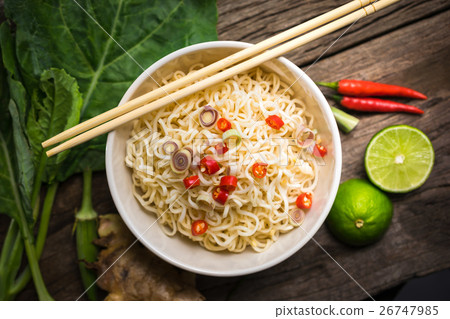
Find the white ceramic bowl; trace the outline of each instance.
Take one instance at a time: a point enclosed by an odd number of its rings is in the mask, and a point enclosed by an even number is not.
[[[310,78],[294,64],[283,57],[263,64],[263,69],[277,72],[285,83],[295,83],[292,87],[296,95],[306,101],[309,110],[315,117],[315,124],[328,150],[324,165],[320,169],[318,185],[315,191],[314,202],[301,228],[297,228],[288,233],[280,235],[279,240],[265,252],[257,253],[250,248],[241,253],[219,252],[211,252],[179,234],[173,237],[166,236],[155,221],[155,216],[146,212],[132,194],[131,170],[125,166],[126,141],[129,137],[131,123],[122,126],[108,135],[106,151],[106,169],[109,187],[116,206],[125,223],[142,244],[164,260],[178,267],[200,274],[215,276],[232,276],[248,274],[263,270],[282,262],[303,247],[322,225],[330,210],[338,188],[341,170],[341,147],[338,129],[328,104],[321,92]],[[176,51],[156,62],[137,78],[127,91],[120,102],[121,104],[156,87],[148,75],[149,74],[158,81],[171,72],[178,69],[185,71],[193,64],[198,63],[209,64],[235,52],[251,45],[247,43],[227,41],[218,41],[197,44]]]

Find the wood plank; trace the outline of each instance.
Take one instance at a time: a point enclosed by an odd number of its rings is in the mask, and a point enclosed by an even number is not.
[[[360,249],[349,248],[336,241],[324,226],[314,238],[372,295],[400,283],[413,276],[424,275],[450,266],[448,244],[450,237],[450,218],[448,214],[450,182],[449,159],[450,149],[445,133],[448,129],[450,118],[447,114],[447,101],[450,95],[449,77],[450,65],[448,60],[449,44],[442,40],[450,36],[450,11],[446,12],[398,30],[321,61],[312,67],[307,74],[315,80],[334,80],[348,77],[402,84],[414,88],[429,95],[429,100],[409,102],[427,111],[423,116],[400,114],[357,115],[361,120],[358,128],[351,134],[341,136],[344,154],[342,180],[365,176],[362,160],[365,148],[372,135],[385,126],[402,123],[412,125],[423,130],[431,138],[436,154],[436,162],[430,178],[422,188],[404,195],[390,196],[394,203],[394,216],[392,225],[383,239],[375,245]],[[315,243],[310,242],[300,251],[282,264],[262,272],[240,278],[222,279],[198,277],[198,286],[207,299],[260,300],[356,300],[368,297]]]
[[[218,26],[220,40],[230,40],[256,43],[314,17],[320,14],[330,11],[338,6],[349,2],[349,0],[325,1],[316,1],[312,0],[304,1],[291,0],[273,1],[250,0],[244,1],[230,1],[218,0],[219,17]],[[365,17],[356,23],[333,47],[328,50],[324,57],[330,56],[348,48],[396,29],[446,10],[450,7],[450,2],[445,0],[415,0],[413,1],[401,1],[369,17]],[[311,63],[320,55],[342,34],[343,29],[313,42],[286,55],[292,61],[298,65],[306,65]]]

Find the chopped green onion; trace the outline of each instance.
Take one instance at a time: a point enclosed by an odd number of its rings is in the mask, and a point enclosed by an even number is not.
[[[227,145],[231,149],[235,147],[239,147],[242,141],[242,139],[239,133],[236,129],[230,129],[225,132],[224,132],[222,136],[223,140]]]
[[[354,129],[357,125],[359,121],[357,118],[335,107],[331,107],[331,109],[333,113],[337,123],[339,127],[343,132],[348,133]]]
[[[202,193],[197,197],[196,201],[199,206],[199,208],[203,210],[208,211],[213,209],[213,200],[210,194]]]

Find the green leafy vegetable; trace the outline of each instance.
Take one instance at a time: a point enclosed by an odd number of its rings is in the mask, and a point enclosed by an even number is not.
[[[145,68],[160,58],[177,49],[195,43],[217,39],[215,28],[217,17],[216,7],[214,1],[198,0],[159,0],[155,1],[139,0],[132,1],[112,0],[107,4],[103,1],[46,1],[38,0],[16,1],[5,1],[6,14],[17,24],[17,56],[26,78],[35,79],[46,69],[53,67],[63,68],[78,80],[81,90],[84,94],[83,117],[88,118],[115,106],[132,81],[143,71],[138,64]]]
[[[206,0],[158,0],[154,1],[140,0],[131,1],[111,0],[106,5],[104,1],[90,1],[84,0],[59,2],[55,1],[29,0],[23,1],[5,0],[6,14],[17,24],[17,39],[16,52],[27,86],[36,86],[36,80],[44,70],[53,67],[62,68],[77,79],[84,99],[82,114],[83,120],[99,114],[117,105],[123,94],[140,73],[157,60],[171,52],[190,44],[218,39],[215,28],[217,17],[216,1]],[[77,153],[85,151],[91,145],[104,147],[106,140],[104,136],[77,148]],[[103,166],[103,156],[96,156],[96,162]]]
[[[21,205],[18,186],[16,180],[14,164],[16,161],[11,157],[13,148],[13,140],[11,126],[5,120],[5,126],[0,126],[0,204],[0,212],[7,214],[11,217],[16,218],[18,211],[18,205]],[[3,104],[1,109],[3,112]],[[15,192],[17,192],[15,197]]]
[[[38,145],[50,135],[78,123],[82,101],[76,81],[62,70],[52,69],[43,72],[40,82],[40,86],[34,90],[30,109],[29,95],[20,81],[21,74],[14,64],[13,39],[8,27],[4,22],[0,29],[0,41],[2,49],[2,60],[7,68],[6,76],[9,89],[10,100],[7,109],[3,103],[0,110],[8,121],[2,121],[3,126],[0,132],[0,146],[2,150],[0,154],[0,167],[2,172],[0,182],[0,199],[1,211],[13,218],[17,224],[12,222],[7,234],[8,242],[3,247],[0,259],[0,273],[5,274],[9,282],[0,286],[0,296],[4,299],[8,299],[18,292],[16,287],[24,287],[32,275],[40,299],[45,300],[52,299],[47,291],[38,266],[38,259],[42,251],[47,231],[51,208],[56,190],[57,184],[50,185],[45,201],[38,232],[36,244],[31,231],[36,219],[39,206],[38,196],[42,182],[50,182],[58,173],[58,166],[62,161],[64,155],[47,161],[44,150]],[[20,267],[22,254],[24,247],[28,258],[28,265],[17,282],[13,282]]]
[[[7,84],[8,74],[4,66],[3,57],[0,60],[0,212],[8,215],[11,217],[18,218],[18,210],[21,204],[20,200],[18,187],[16,181],[15,171],[18,170],[14,166],[15,161],[10,157],[14,155],[14,149],[12,131],[12,123],[8,108],[10,97],[8,83]],[[11,219],[8,230],[3,242],[0,257],[0,288],[0,300],[9,300],[8,289],[15,277],[18,266],[14,267],[10,267],[11,264],[17,264],[17,260],[22,258],[10,258],[15,251],[23,249],[20,232],[17,223],[15,219]],[[2,24],[0,27],[0,41],[5,37],[1,36],[4,29]],[[1,51],[5,51],[4,41],[0,47]],[[21,254],[15,254],[15,256],[21,256]]]
[[[41,180],[51,183],[58,173],[58,168],[67,156],[70,151],[66,151],[48,159],[41,145],[42,142],[54,135],[75,125],[79,122],[82,100],[76,80],[67,74],[64,70],[52,69],[43,72],[40,81],[40,90],[34,90],[31,102],[31,108],[28,115],[27,126],[27,131],[32,149],[34,154],[34,165],[38,172],[42,166],[46,168]]]
[[[21,116],[18,108],[15,102],[11,98],[9,105],[9,111],[11,115],[13,137],[15,148],[15,162],[17,166],[16,172],[17,176],[15,176],[18,183],[17,187],[20,191],[22,203],[25,215],[31,223],[33,220],[31,210],[32,205],[31,202],[34,171],[32,160],[32,154],[27,139],[26,134],[22,125]],[[13,158],[9,157],[11,161]]]
[[[2,187],[9,188],[9,192],[19,191],[23,206],[28,219],[32,219],[31,214],[26,213],[31,210],[31,204],[30,200],[34,175],[31,153],[24,130],[25,130],[25,116],[28,105],[27,94],[22,84],[19,80],[20,76],[15,63],[15,58],[13,48],[13,38],[6,23],[3,23],[0,28],[0,45],[2,49],[2,61],[6,69],[4,73],[9,89],[8,94],[10,98],[7,102],[2,97],[2,105],[0,110],[5,114],[5,119],[2,124],[2,149],[6,151],[2,155],[4,164],[8,161],[11,163],[9,169],[4,165],[6,174],[9,178],[9,182],[2,183]],[[7,200],[15,198],[10,192],[10,196],[5,195]],[[0,205],[0,211],[4,213],[2,206],[4,205]],[[16,184],[11,189],[11,183]],[[8,212],[12,214],[13,210]]]
[[[125,1],[121,0],[97,1],[84,0],[63,2],[52,0],[4,0],[4,7],[8,21],[0,26],[0,46],[2,59],[0,68],[0,212],[8,214],[11,218],[0,256],[0,300],[11,299],[24,288],[32,276],[40,300],[51,300],[42,278],[38,263],[44,244],[51,212],[59,181],[63,181],[74,173],[88,168],[98,170],[104,167],[104,151],[106,136],[101,137],[48,159],[40,145],[42,141],[78,123],[80,118],[87,119],[117,105],[120,98],[132,82],[146,67],[165,55],[179,48],[195,43],[217,39],[215,26],[218,17],[214,0],[156,0],[151,2],[143,0]],[[80,227],[79,233],[93,235],[95,220],[82,215],[77,215],[78,220],[86,220],[87,227]],[[40,214],[40,190],[43,183],[48,185]],[[86,236],[80,236],[86,243],[79,242],[92,258],[93,254]],[[28,264],[19,274],[24,249],[28,260]],[[9,24],[15,25],[15,32],[10,31]],[[84,278],[86,283],[93,278]]]
[[[4,157],[8,170],[8,181],[10,184],[11,197],[13,200],[15,213],[10,215],[18,224],[28,259],[29,267],[40,300],[50,300],[52,299],[47,290],[41,275],[38,263],[38,259],[34,245],[34,241],[28,224],[32,224],[33,220],[31,208],[24,203],[30,203],[30,198],[23,197],[22,204],[19,195],[19,189],[23,192],[23,177],[27,175],[24,172],[24,167],[30,168],[30,163],[27,164],[17,161],[19,169],[17,170],[20,174],[19,179],[14,175],[13,166],[10,155],[11,154],[8,150]],[[11,115],[13,126],[13,135],[16,147],[16,155],[21,156],[22,150],[28,147],[22,143],[27,143],[21,127],[18,113],[18,109],[14,101],[11,99],[9,105],[9,110]],[[11,264],[16,267],[8,267],[6,271],[2,269],[0,272],[9,272],[16,273],[20,264],[20,258],[22,250],[20,238],[18,236],[12,243],[10,254],[0,261],[3,265],[5,259],[9,259]],[[7,145],[2,139],[2,145]],[[16,231],[12,231],[13,236]],[[17,180],[19,181],[19,185],[17,184]]]
[[[12,132],[11,118],[8,110],[9,98],[9,92],[7,82],[7,72],[3,64],[3,58],[0,61],[0,87],[1,91],[0,100],[0,177],[0,212],[8,214],[10,216],[17,216],[17,208],[16,203],[12,195],[15,187],[15,177],[13,165],[16,162],[10,158],[11,151],[14,151]]]

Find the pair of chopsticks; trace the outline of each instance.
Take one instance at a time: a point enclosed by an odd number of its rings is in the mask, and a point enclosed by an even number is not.
[[[267,61],[280,56],[294,49],[353,23],[363,17],[367,16],[400,0],[355,0],[333,10],[292,28],[246,49],[240,51],[175,81],[158,88],[77,125],[43,142],[41,146],[45,148],[68,139],[67,141],[45,152],[49,157],[78,145],[110,131],[128,122],[194,93],[221,82],[235,75],[255,67]],[[267,49],[291,39],[296,38],[267,51]],[[179,89],[204,77],[208,77],[182,89]],[[237,65],[233,65],[247,58],[249,59]],[[312,32],[296,37],[309,31]]]

